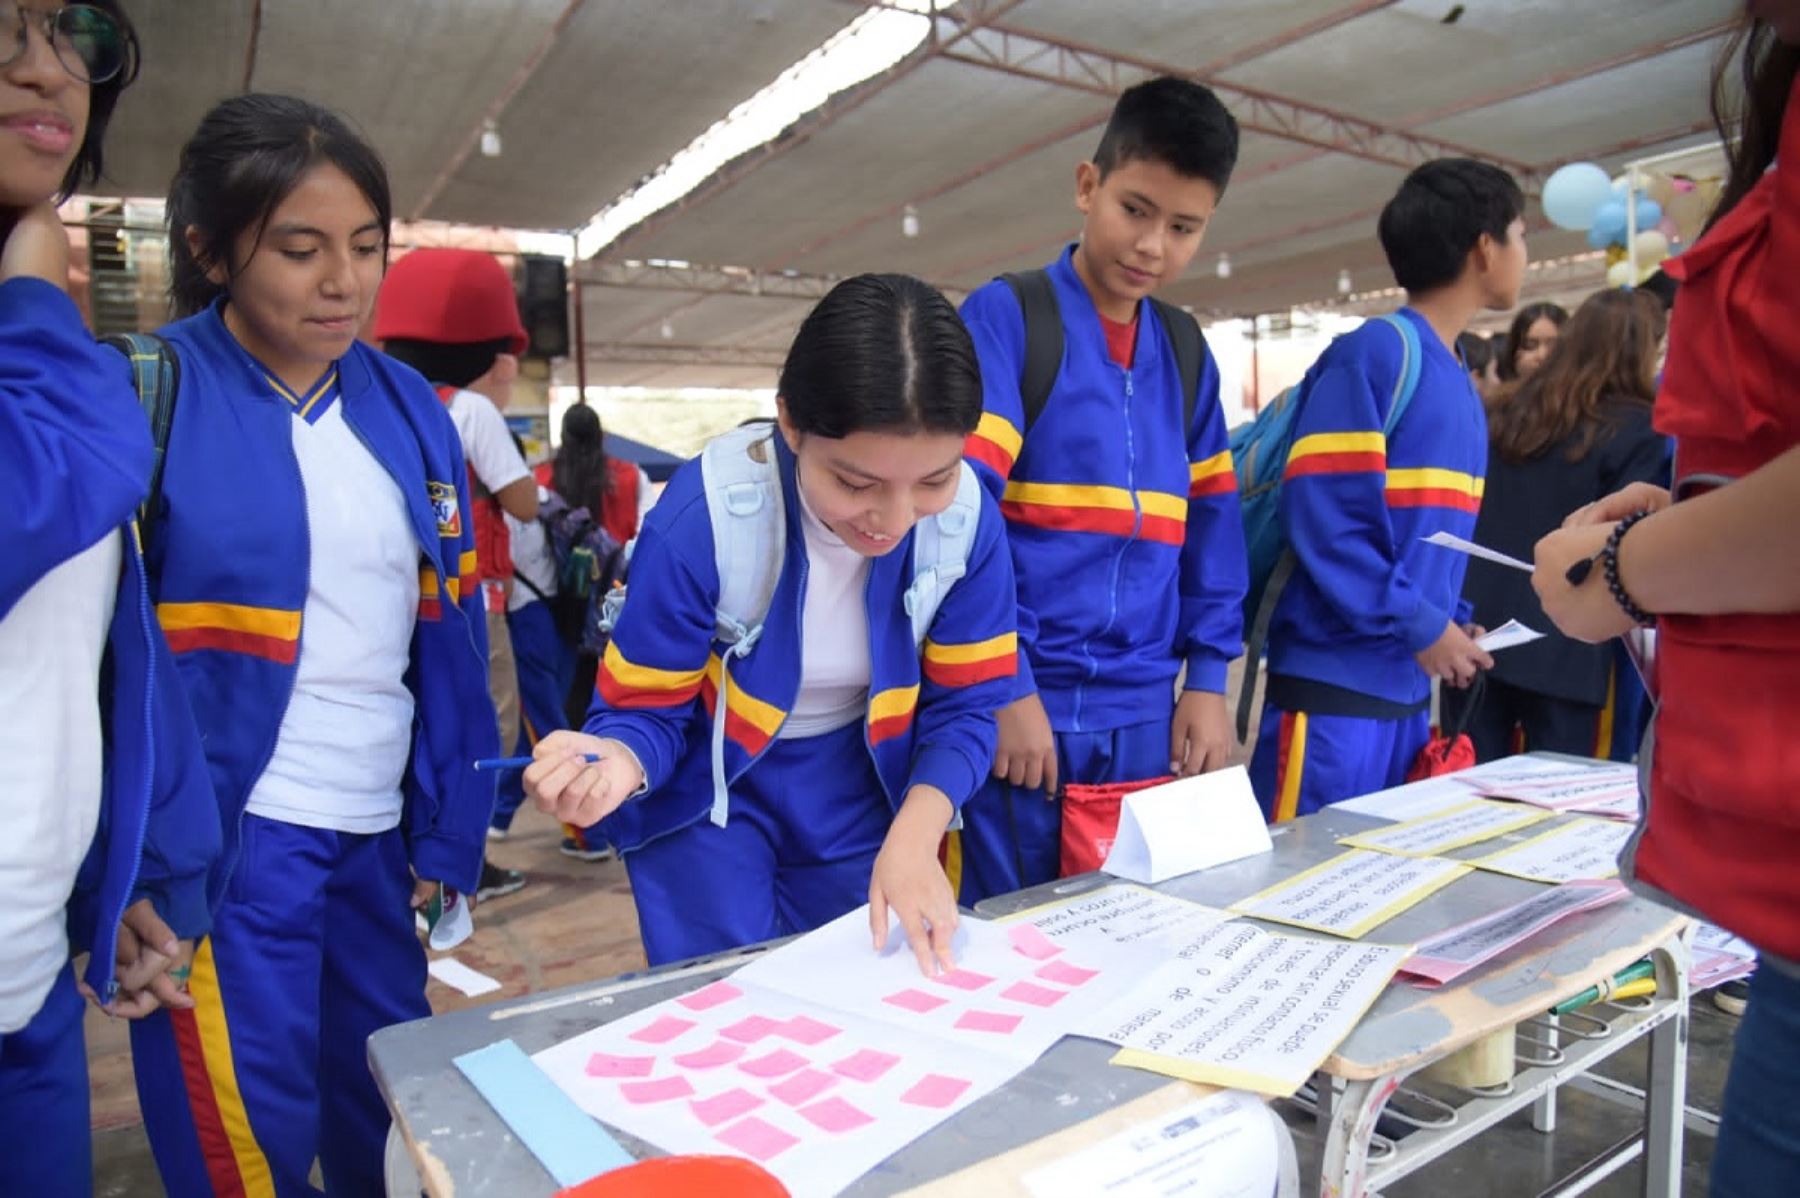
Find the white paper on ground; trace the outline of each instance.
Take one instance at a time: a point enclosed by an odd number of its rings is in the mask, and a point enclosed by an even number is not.
[[[1440,775],[1334,804],[1331,809],[1395,821],[1406,821],[1426,816],[1464,804],[1470,799],[1470,787],[1461,780],[1461,775]]]
[[[1441,531],[1423,539],[1427,543],[1449,549],[1528,573],[1534,572],[1534,565],[1446,532]]]
[[[1122,1046],[1114,1062],[1196,1081],[1280,1096],[1291,1095],[1347,1036],[1411,951],[1410,946],[1344,943],[1268,932],[1242,920],[1214,926],[1176,949],[1175,955],[1092,1021],[1085,1033]]]
[[[1482,799],[1468,799],[1462,805],[1405,822],[1354,834],[1340,839],[1339,844],[1410,856],[1428,856],[1499,835],[1550,818],[1550,812]]]
[[[1477,646],[1485,651],[1492,653],[1532,642],[1543,638],[1546,634],[1534,630],[1516,620],[1510,620],[1505,624],[1476,639]]]
[[[428,974],[469,997],[475,997],[502,989],[502,983],[450,957],[439,957],[431,960],[428,965]]]
[[[1472,861],[1481,869],[1527,878],[1531,880],[1557,883],[1614,877],[1618,871],[1617,856],[1635,830],[1632,824],[1598,819],[1578,818],[1568,823],[1509,848]]]
[[[1471,864],[1436,857],[1412,857],[1362,849],[1353,849],[1232,905],[1232,912],[1356,939],[1472,870]]]
[[[1150,884],[1272,850],[1268,829],[1244,768],[1239,766],[1209,774],[1185,778],[1123,796],[1117,834],[1102,868],[1103,872],[1141,883]]]
[[[1570,915],[1622,900],[1628,894],[1622,883],[1614,881],[1576,881],[1543,892],[1513,906],[1450,929],[1419,944],[1400,972],[1425,984],[1445,984]]]
[[[1243,1091],[1226,1091],[1175,1109],[1025,1174],[1021,1180],[1033,1198],[1194,1198],[1270,1198],[1277,1184],[1281,1158],[1279,1137],[1286,1132],[1262,1099]]]

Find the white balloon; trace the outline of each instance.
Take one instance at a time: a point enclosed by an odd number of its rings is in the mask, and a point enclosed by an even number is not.
[[[1613,264],[1607,271],[1607,282],[1609,287],[1621,288],[1633,285],[1635,281],[1630,262],[1622,260]]]

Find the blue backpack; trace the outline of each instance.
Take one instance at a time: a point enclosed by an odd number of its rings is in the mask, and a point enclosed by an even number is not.
[[[1246,679],[1240,695],[1236,725],[1240,742],[1247,738],[1254,691],[1254,671],[1263,654],[1270,622],[1282,591],[1296,567],[1296,557],[1287,544],[1279,521],[1280,488],[1293,442],[1295,421],[1303,396],[1304,380],[1278,394],[1251,422],[1233,431],[1229,442],[1238,483],[1248,557],[1249,582],[1244,611],[1246,634]],[[1377,318],[1396,328],[1403,342],[1403,364],[1383,426],[1384,437],[1391,437],[1416,392],[1421,370],[1421,349],[1417,332],[1410,321],[1396,313]]]

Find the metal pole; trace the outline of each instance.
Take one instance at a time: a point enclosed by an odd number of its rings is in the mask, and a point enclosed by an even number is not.
[[[570,278],[573,292],[574,340],[576,373],[578,388],[578,403],[587,403],[587,359],[585,335],[583,294],[585,289],[574,267],[579,264],[578,236],[571,234],[571,265]]]

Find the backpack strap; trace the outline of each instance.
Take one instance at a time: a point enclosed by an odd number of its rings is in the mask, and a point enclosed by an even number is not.
[[[1020,433],[1023,438],[1046,406],[1061,367],[1064,347],[1064,333],[1054,286],[1047,270],[1040,268],[1031,271],[1008,273],[1001,276],[1013,292],[1022,310],[1025,334],[1024,360],[1021,368],[1020,391],[1023,413]]]
[[[909,617],[915,647],[921,648],[944,598],[966,571],[980,517],[980,483],[972,468],[965,461],[961,468],[956,494],[949,506],[937,515],[918,522],[913,533],[913,580],[903,597],[903,606]]]
[[[1196,319],[1189,313],[1165,301],[1150,297],[1148,302],[1156,312],[1170,341],[1182,386],[1183,410],[1182,436],[1184,446],[1197,408],[1200,377],[1207,350],[1204,335]]]
[[[171,345],[158,335],[147,333],[122,333],[103,338],[101,342],[124,354],[131,366],[134,386],[150,427],[154,448],[153,461],[148,491],[137,512],[142,547],[147,559],[157,520],[160,515],[162,476],[180,388],[180,364]]]
[[[1244,676],[1237,709],[1237,735],[1240,743],[1247,743],[1255,685],[1255,674],[1264,652],[1269,626],[1280,596],[1297,567],[1297,556],[1290,547],[1285,549],[1266,585],[1247,639]],[[1422,372],[1422,352],[1417,332],[1407,318],[1398,314],[1387,314],[1378,318],[1394,327],[1401,337],[1403,353],[1402,366],[1383,426],[1384,439],[1392,436],[1413,399]]]
[[[711,525],[715,559],[721,590],[715,615],[716,639],[723,643],[711,740],[713,794],[710,821],[721,828],[727,823],[729,796],[723,757],[731,659],[748,655],[759,639],[785,557],[785,511],[771,425],[753,424],[726,433],[708,443],[701,455],[702,482]]]

